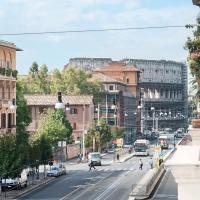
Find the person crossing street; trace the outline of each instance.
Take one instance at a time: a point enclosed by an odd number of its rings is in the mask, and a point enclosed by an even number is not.
[[[96,169],[92,160],[91,161],[89,164],[90,169],[89,169],[90,171],[92,167],[94,170]]]
[[[143,167],[143,163],[141,158],[139,164],[139,168],[141,171]]]

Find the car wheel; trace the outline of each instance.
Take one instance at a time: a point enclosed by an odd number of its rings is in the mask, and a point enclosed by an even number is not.
[[[27,187],[27,182],[26,180],[24,187]]]

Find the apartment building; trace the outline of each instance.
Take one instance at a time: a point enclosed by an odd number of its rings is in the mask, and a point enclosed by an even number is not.
[[[22,51],[21,49],[17,48],[15,44],[13,43],[8,42],[4,41],[0,41],[0,134],[15,133],[16,131],[16,105],[15,107],[16,101],[16,78],[17,74],[16,65],[16,51]]]
[[[121,81],[114,79],[99,72],[94,72],[92,77],[102,83],[104,88],[104,92],[99,99],[96,100],[94,96],[95,101],[94,118],[96,120],[97,124],[100,119],[102,119],[106,120],[107,124],[111,126],[112,127],[117,127],[118,129],[122,128],[124,131],[124,144],[132,144],[136,137],[136,121],[134,112],[136,109],[136,97],[131,93],[128,90],[127,84]]]
[[[66,116],[70,123],[73,129],[73,140],[76,141],[80,141],[81,143],[82,138],[83,130],[88,128],[91,127],[94,118],[94,114],[93,97],[91,96],[69,96],[63,95],[62,97],[62,101],[65,106],[65,110]],[[42,112],[46,109],[55,109],[55,106],[57,102],[57,96],[55,95],[38,95],[34,94],[36,95],[25,95],[25,98],[27,101],[28,108],[31,114],[32,120],[31,124],[29,125],[27,129],[30,133],[30,134],[35,132],[37,130],[38,126],[39,119]],[[70,108],[66,110],[67,104]]]

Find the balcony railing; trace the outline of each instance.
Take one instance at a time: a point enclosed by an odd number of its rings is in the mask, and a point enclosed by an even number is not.
[[[148,101],[153,102],[157,101],[160,102],[181,102],[184,100],[180,99],[176,99],[162,98],[151,98],[147,97],[149,98],[144,97],[144,101]]]
[[[167,120],[174,121],[179,120],[183,120],[187,118],[183,117],[154,117],[156,118],[150,117],[145,117],[145,120],[150,121],[156,120],[155,121],[157,120],[162,121]]]

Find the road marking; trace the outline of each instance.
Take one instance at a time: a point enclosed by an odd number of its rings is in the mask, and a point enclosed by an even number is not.
[[[74,200],[78,199],[78,198],[92,188],[89,187],[87,188],[81,193],[77,196],[72,199]],[[108,177],[112,175],[114,172],[113,172],[109,174],[100,180],[96,182],[93,186],[94,188],[95,186],[96,185],[104,180]],[[61,200],[67,200],[68,197],[70,197],[66,195],[65,199],[58,199]]]
[[[105,195],[108,195],[108,196],[106,197],[110,196],[107,194],[109,194],[110,191],[117,186],[121,184],[120,181],[123,177],[124,179],[124,175],[125,177],[129,172],[129,171],[125,173],[124,172],[121,176],[120,175],[118,179],[105,190],[102,192],[104,193],[102,193],[96,198],[93,200],[99,200],[103,198],[104,200],[105,198],[104,199]]]
[[[80,187],[78,187],[78,188],[69,193],[63,197],[58,200],[65,200],[67,198],[80,189]]]

